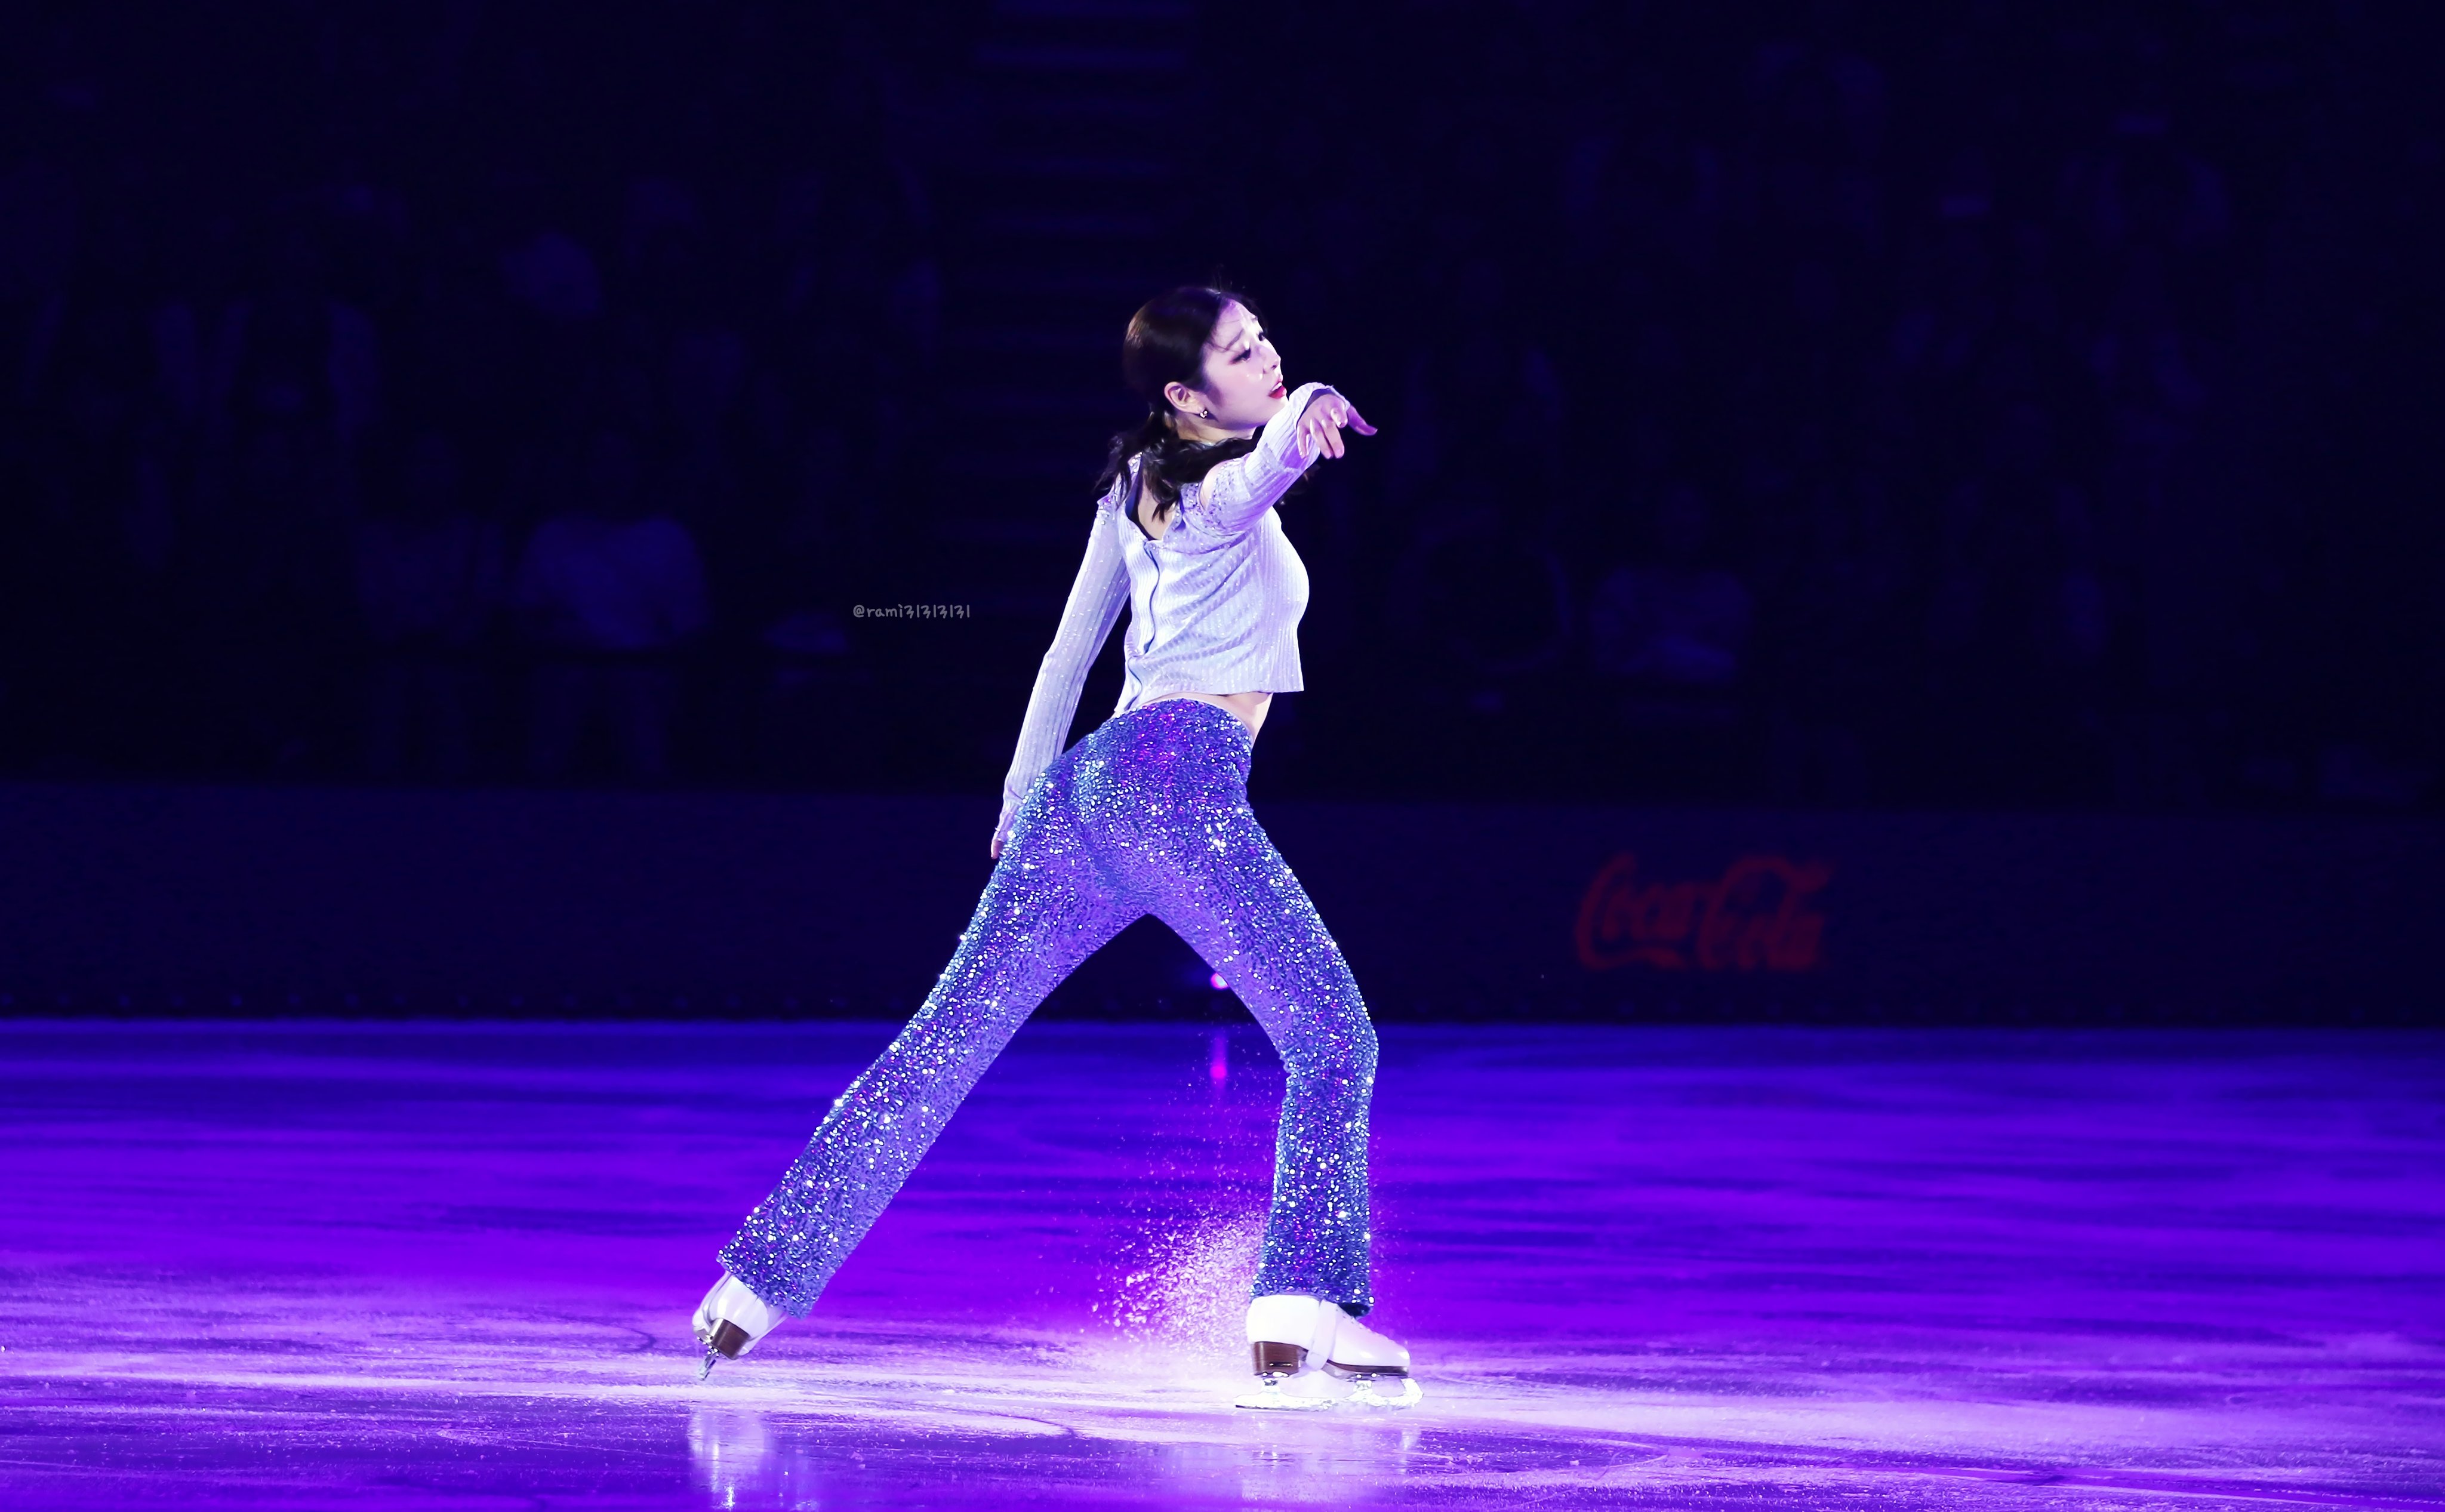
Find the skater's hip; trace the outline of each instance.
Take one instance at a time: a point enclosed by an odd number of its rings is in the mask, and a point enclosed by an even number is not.
[[[1180,699],[1147,704],[1109,719],[1057,758],[1044,775],[1045,801],[1081,826],[1119,842],[1151,826],[1163,830],[1193,825],[1197,815],[1244,809],[1252,742],[1244,724],[1229,710],[1199,700]]]
[[[1162,785],[1185,780],[1224,779],[1243,790],[1250,765],[1253,738],[1241,717],[1222,705],[1183,697],[1151,702],[1108,719],[1069,753],[1084,767],[1098,768],[1109,781]]]
[[[1002,858],[1050,846],[1057,849],[1074,844],[1111,863],[1121,851],[1173,851],[1192,836],[1211,840],[1217,819],[1236,827],[1254,823],[1246,793],[1252,740],[1237,714],[1201,700],[1178,699],[1148,703],[1109,719],[1050,763],[1022,807]]]

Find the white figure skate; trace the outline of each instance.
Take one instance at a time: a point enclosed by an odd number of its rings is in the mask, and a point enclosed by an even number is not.
[[[1312,1410],[1331,1409],[1336,1398],[1285,1391],[1283,1386],[1312,1365],[1328,1375],[1353,1383],[1353,1390],[1343,1400],[1364,1408],[1407,1408],[1421,1400],[1421,1390],[1409,1372],[1409,1353],[1404,1347],[1368,1328],[1334,1304],[1303,1295],[1274,1295],[1254,1299],[1247,1314],[1247,1333],[1259,1391],[1237,1400],[1236,1406],[1249,1409]]]
[[[706,1350],[699,1379],[705,1379],[719,1358],[735,1359],[748,1352],[788,1316],[770,1306],[727,1271],[706,1295],[693,1318],[694,1335]]]

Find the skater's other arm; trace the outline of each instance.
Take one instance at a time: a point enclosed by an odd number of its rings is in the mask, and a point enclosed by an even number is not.
[[[1030,698],[1013,762],[1005,778],[1000,813],[988,849],[998,859],[1017,808],[1039,775],[1063,749],[1088,671],[1103,646],[1129,595],[1128,579],[1114,528],[1116,512],[1129,486],[1130,476],[1125,472],[1098,504],[1086,551],[1052,644],[1043,657]]]
[[[1183,512],[1196,507],[1218,531],[1233,534],[1249,527],[1276,503],[1316,457],[1344,456],[1345,443],[1339,430],[1346,425],[1363,435],[1375,435],[1375,428],[1336,390],[1324,383],[1307,383],[1293,391],[1259,434],[1254,451],[1216,466],[1201,482],[1184,486]]]

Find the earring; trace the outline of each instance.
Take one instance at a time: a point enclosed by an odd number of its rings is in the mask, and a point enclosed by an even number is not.
[[[1213,412],[1209,408],[1199,411],[1200,418],[1210,420],[1214,418]]]

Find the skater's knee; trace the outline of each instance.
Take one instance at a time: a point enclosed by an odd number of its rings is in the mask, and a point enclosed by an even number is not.
[[[1285,1068],[1294,1075],[1342,1082],[1372,1082],[1379,1056],[1376,1034],[1363,1005],[1353,999],[1345,1010],[1328,1015],[1320,1014],[1300,1028],[1294,1044],[1280,1048]]]

